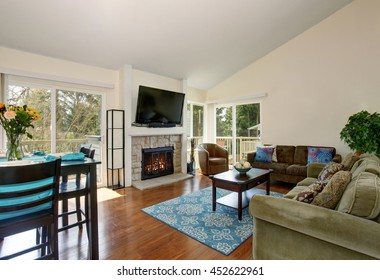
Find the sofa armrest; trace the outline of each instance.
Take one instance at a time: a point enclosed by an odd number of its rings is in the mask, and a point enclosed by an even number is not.
[[[249,152],[251,153],[247,153],[247,158],[246,160],[251,164],[253,163],[255,158],[256,152]]]
[[[318,178],[318,176],[322,170],[325,166],[325,164],[321,163],[309,163],[307,167],[307,177]]]
[[[262,195],[255,195],[251,200],[249,208],[250,213],[255,219],[259,219],[302,234],[302,236],[307,236],[345,248],[378,259],[380,258],[380,243],[378,239],[380,235],[380,224],[373,221],[351,215],[333,210],[296,201],[291,199],[280,198]],[[287,248],[287,250],[297,250],[297,248]],[[260,234],[272,234],[267,232]],[[281,231],[276,233],[281,235]]]

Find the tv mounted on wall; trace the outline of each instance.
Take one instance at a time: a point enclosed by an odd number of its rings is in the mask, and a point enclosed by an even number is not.
[[[178,92],[144,86],[140,85],[138,95],[135,124],[140,125],[145,125],[151,127],[172,127],[182,124],[182,117],[185,94]]]

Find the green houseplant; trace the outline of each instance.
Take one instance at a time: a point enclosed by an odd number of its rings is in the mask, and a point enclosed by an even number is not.
[[[380,153],[380,113],[376,112],[372,114],[364,110],[350,116],[347,123],[341,131],[340,134],[340,139],[344,141],[353,151],[360,153],[376,153],[378,156]]]

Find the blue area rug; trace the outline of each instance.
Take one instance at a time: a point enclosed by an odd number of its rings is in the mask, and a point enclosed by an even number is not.
[[[146,213],[194,239],[226,255],[230,254],[239,246],[252,235],[253,223],[252,219],[249,215],[248,208],[243,209],[241,222],[237,218],[237,209],[217,204],[216,211],[212,211],[212,187],[207,188],[142,209]],[[217,189],[217,199],[231,193],[229,190]],[[254,189],[256,194],[265,194],[265,190]],[[271,192],[272,196],[282,197],[283,195],[275,192]]]

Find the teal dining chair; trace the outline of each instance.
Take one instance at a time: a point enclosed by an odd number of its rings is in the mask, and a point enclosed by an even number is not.
[[[62,226],[58,228],[60,232],[77,226],[81,229],[83,224],[88,225],[88,220],[87,216],[88,210],[87,196],[88,192],[87,179],[82,181],[82,174],[78,173],[76,176],[75,181],[69,181],[67,177],[63,175],[59,191],[59,201],[61,201],[61,212],[59,216],[62,220]],[[86,147],[81,147],[79,151],[84,154],[85,157],[89,158],[94,159],[95,153],[95,149],[91,149]],[[68,200],[75,198],[75,210],[69,210]],[[75,222],[69,223],[69,216],[75,214],[76,214],[77,221]],[[81,206],[81,198],[84,197],[85,206],[84,209]]]
[[[34,241],[29,244],[25,243],[25,248],[16,251],[10,250],[2,251],[4,246],[0,246],[0,259],[12,259],[29,253],[36,259],[58,259],[58,195],[61,163],[61,159],[58,158],[51,161],[36,163],[26,162],[22,166],[23,162],[10,162],[0,164],[0,243],[7,242],[7,237],[20,233],[35,229],[44,229],[46,232],[46,237],[37,244]],[[37,252],[33,254],[30,252]]]

